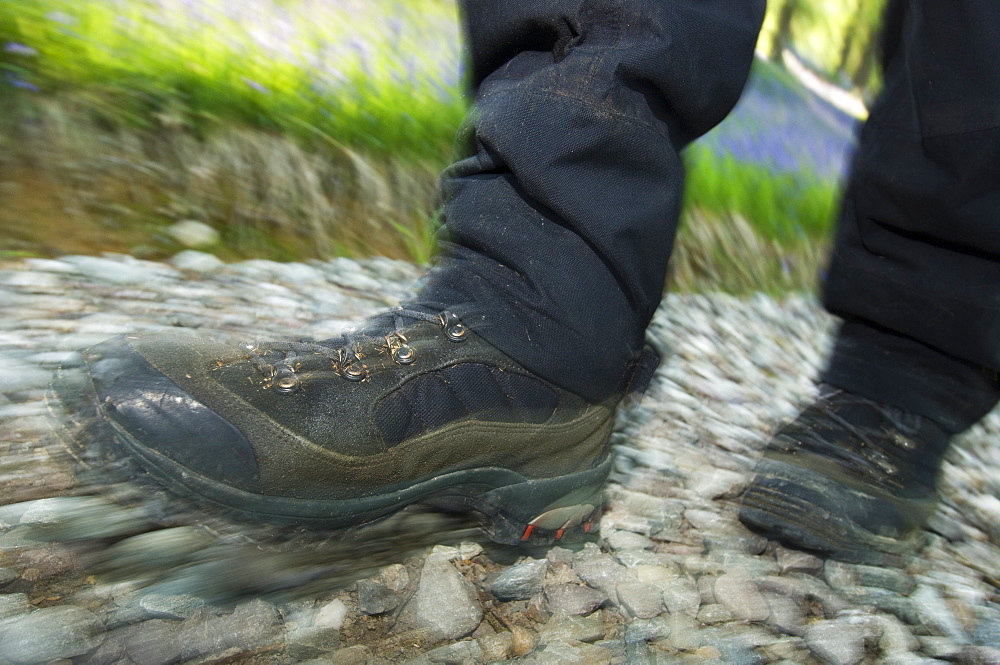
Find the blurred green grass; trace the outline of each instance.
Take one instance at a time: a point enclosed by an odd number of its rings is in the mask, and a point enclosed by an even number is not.
[[[285,259],[378,252],[424,262],[434,252],[433,175],[449,161],[456,130],[466,112],[455,4],[446,0],[251,0],[239,3],[205,0],[6,0],[0,3],[0,74],[3,145],[16,149],[26,122],[85,135],[140,136],[146,146],[113,158],[130,164],[128,174],[151,173],[146,193],[132,183],[124,206],[141,215],[177,219],[193,216],[222,227],[232,256],[263,255]],[[776,173],[769,163],[741,161],[695,145],[685,156],[689,174],[684,216],[701,224],[727,224],[737,218],[781,257],[768,259],[775,274],[743,289],[809,288],[808,282],[789,284],[788,259],[801,245],[819,246],[828,239],[839,183],[808,170]],[[279,158],[271,139],[252,139],[253,146],[220,144],[219,136],[244,141],[243,130],[261,133],[332,164],[329,169],[301,156]],[[826,12],[824,25],[848,26],[855,17],[856,0],[825,0],[841,10]],[[77,151],[66,163],[82,160],[95,149],[79,136],[53,149]],[[826,37],[807,21],[809,42],[842,39],[842,31],[828,29]],[[289,181],[279,193],[269,180],[277,161],[295,163],[276,177]],[[36,141],[42,130],[19,150],[26,162],[39,161]],[[66,175],[64,166],[45,165],[52,177],[87,178],[89,172]],[[87,213],[108,207],[90,194],[79,207]],[[779,36],[774,27],[762,35],[762,44],[778,43]],[[226,182],[226,177],[255,180],[252,192],[244,182]],[[192,153],[191,140],[214,148]],[[198,179],[170,172],[197,169]],[[718,256],[718,248],[706,247],[701,255]],[[319,196],[304,190],[311,178]],[[115,189],[89,186],[112,197]],[[241,158],[237,172],[224,172]],[[151,252],[174,250],[164,243]],[[772,15],[785,5],[772,2]]]

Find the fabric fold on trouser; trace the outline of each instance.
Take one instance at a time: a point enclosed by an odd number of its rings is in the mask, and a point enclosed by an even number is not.
[[[764,0],[541,0],[532,3],[466,0],[462,5],[477,96],[463,135],[465,157],[443,174],[445,241],[443,256],[421,284],[417,304],[430,308],[445,304],[488,341],[542,377],[592,400],[602,400],[619,390],[626,368],[642,347],[645,328],[660,300],[681,203],[684,171],[677,152],[723,119],[737,100],[746,81],[763,12]]]
[[[848,320],[840,330],[831,364],[823,379],[845,389],[928,416],[954,432],[963,430],[986,414],[1000,398],[995,372],[1000,369],[1000,138],[1000,3],[977,0],[893,0],[888,7],[884,89],[863,129],[849,184],[824,293],[825,307]]]

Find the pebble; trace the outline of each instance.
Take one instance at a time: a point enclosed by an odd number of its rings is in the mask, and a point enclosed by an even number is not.
[[[215,256],[211,254],[194,250],[186,250],[177,254],[170,259],[170,264],[179,269],[199,273],[205,273],[214,271],[222,268],[225,264]]]
[[[715,585],[715,596],[721,604],[736,616],[747,621],[764,621],[770,616],[770,608],[758,590],[756,585],[744,568],[735,568],[717,579]]]
[[[807,626],[803,634],[806,644],[813,653],[829,665],[856,665],[864,658],[865,652],[863,636],[855,627],[849,624],[835,621],[820,621]]]
[[[576,615],[589,614],[602,605],[608,598],[605,594],[595,589],[579,584],[566,583],[546,586],[544,592],[548,610],[553,613],[569,615]]]
[[[618,583],[616,589],[618,602],[629,615],[633,617],[645,619],[651,618],[661,613],[664,608],[662,593],[658,588],[637,582],[627,581]]]
[[[515,565],[501,572],[490,584],[490,591],[499,599],[505,601],[527,599],[542,591],[542,586],[545,576],[548,571],[548,560],[543,559],[539,560],[530,560]]]
[[[129,627],[125,641],[124,650],[129,660],[137,665],[165,665],[181,660],[182,645],[179,640],[180,624],[162,619],[152,619]]]
[[[574,572],[585,582],[590,586],[603,592],[607,598],[614,596],[617,583],[626,577],[627,569],[616,561],[608,554],[598,551],[594,547],[586,547],[574,556],[573,565]],[[587,542],[588,546],[593,544]]]
[[[189,219],[179,221],[169,226],[166,231],[174,240],[185,247],[194,248],[205,248],[217,244],[221,238],[218,231],[203,222]]]
[[[483,649],[476,640],[464,640],[448,645],[442,646],[427,652],[425,656],[430,663],[439,663],[443,665],[462,665],[481,661],[483,656]]]
[[[425,561],[416,591],[404,608],[403,624],[431,629],[443,639],[456,639],[469,634],[478,626],[484,614],[473,585],[461,575],[444,554],[432,553]]]
[[[702,601],[700,593],[696,584],[686,577],[677,577],[661,585],[663,602],[667,610],[672,614],[682,613],[691,616],[696,616]],[[711,579],[707,575],[704,579]]]
[[[911,596],[913,602],[920,617],[927,626],[938,634],[949,637],[957,641],[968,642],[968,636],[966,630],[952,612],[950,612],[944,599],[935,587],[921,584]]]
[[[0,620],[27,614],[31,609],[27,595],[23,593],[10,593],[8,594],[0,594]]]
[[[48,662],[81,655],[99,646],[104,636],[103,624],[94,614],[80,607],[65,605],[40,609],[14,619],[9,619],[0,624],[0,659],[6,659],[18,665],[25,665]]]
[[[369,615],[383,614],[398,607],[400,600],[396,593],[379,583],[369,580],[359,580],[357,584],[358,608],[362,613]]]
[[[602,620],[594,615],[588,616],[575,616],[557,615],[547,623],[539,632],[540,641],[544,644],[551,644],[561,642],[593,642],[605,637],[606,629]]]
[[[33,537],[61,542],[66,541],[103,538],[122,535],[138,531],[150,523],[139,511],[127,510],[99,497],[72,497],[67,496],[41,499],[29,502],[18,523],[28,528]]]
[[[138,593],[138,606],[149,618],[172,619],[179,620],[188,617],[196,610],[206,604],[205,598],[192,594],[172,594]]]
[[[334,599],[316,608],[312,624],[313,627],[336,631],[341,629],[348,613],[348,608],[342,600],[338,599]]]

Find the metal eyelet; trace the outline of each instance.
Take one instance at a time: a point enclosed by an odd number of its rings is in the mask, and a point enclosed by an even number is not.
[[[410,346],[406,344],[403,344],[394,348],[392,352],[393,360],[399,364],[405,365],[413,363],[416,357],[414,349]]]
[[[390,352],[391,357],[396,363],[404,365],[413,363],[416,358],[414,349],[409,345],[406,337],[400,333],[395,332],[385,337],[386,344]]]
[[[468,331],[457,315],[451,312],[442,312],[439,317],[439,320],[445,335],[449,340],[459,342],[465,340]]]
[[[365,366],[356,353],[349,353],[344,349],[340,349],[338,353],[338,361],[339,373],[344,379],[355,382],[365,379],[368,375],[368,368]]]
[[[362,364],[356,363],[346,365],[342,365],[340,372],[341,376],[349,381],[356,382],[363,380],[368,376],[368,369]]]
[[[292,372],[287,370],[277,372],[272,383],[272,389],[279,394],[291,394],[297,391],[301,386],[301,382],[297,376]]]

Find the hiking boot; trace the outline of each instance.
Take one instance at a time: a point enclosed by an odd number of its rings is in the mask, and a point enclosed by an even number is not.
[[[70,408],[87,400],[96,417],[113,429],[113,450],[175,491],[197,496],[262,521],[335,528],[370,523],[417,502],[448,510],[477,513],[491,538],[500,543],[551,542],[571,532],[588,532],[600,514],[602,486],[611,468],[608,442],[617,400],[593,404],[538,377],[486,342],[451,313],[432,314],[400,308],[371,320],[361,331],[323,342],[286,342],[228,345],[186,334],[162,333],[118,337],[84,350],[84,380],[62,371],[54,384],[55,394]]]
[[[793,421],[774,434],[755,470],[756,474],[741,500],[740,519],[751,528],[794,547],[817,551],[845,561],[876,564],[898,564],[922,545],[924,524],[936,506],[936,478],[951,435],[938,424],[922,416],[824,385],[819,398]]]

